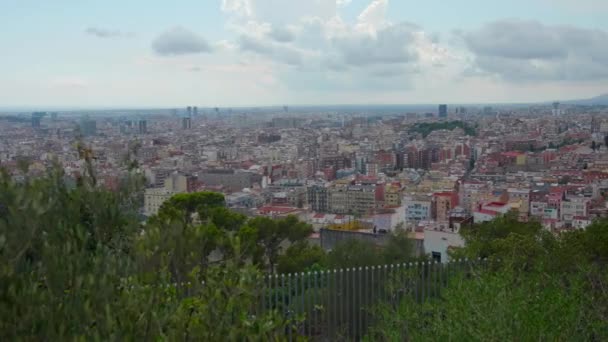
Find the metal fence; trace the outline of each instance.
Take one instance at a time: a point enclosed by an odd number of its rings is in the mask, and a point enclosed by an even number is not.
[[[377,309],[380,305],[397,307],[407,295],[416,303],[421,303],[431,298],[441,296],[441,291],[456,274],[465,274],[473,272],[484,266],[485,262],[481,260],[457,260],[446,263],[422,262],[352,268],[292,274],[269,275],[265,277],[258,312],[263,313],[269,310],[276,310],[292,322],[291,328],[286,331],[287,339],[292,340],[299,336],[306,336],[311,340],[322,341],[359,340],[365,335],[369,327],[373,325],[377,313]]]

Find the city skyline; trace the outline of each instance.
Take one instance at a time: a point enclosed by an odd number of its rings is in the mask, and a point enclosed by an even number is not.
[[[608,11],[608,4],[595,0],[577,1],[519,0],[506,3],[468,0],[453,6],[434,0],[423,4],[383,0],[320,0],[305,2],[258,0],[225,0],[204,3],[185,1],[177,5],[136,1],[126,4],[111,1],[100,4],[83,3],[7,2],[0,5],[0,12],[7,14],[0,37],[6,47],[0,69],[0,107],[139,107],[173,107],[185,102],[210,106],[258,106],[288,104],[334,105],[338,104],[511,103],[545,102],[591,97],[608,93],[608,25],[603,18]],[[23,25],[23,17],[35,21],[37,25]]]

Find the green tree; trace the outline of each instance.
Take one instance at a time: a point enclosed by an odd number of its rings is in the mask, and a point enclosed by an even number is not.
[[[301,241],[308,237],[312,232],[312,227],[300,221],[295,216],[288,216],[288,217],[275,220],[265,217],[257,217],[248,221],[247,225],[255,231],[255,235],[252,234],[251,238],[255,238],[263,252],[263,261],[267,263],[269,272],[274,272],[282,246],[291,243]]]
[[[326,265],[326,253],[321,247],[308,244],[306,241],[300,241],[295,243],[286,249],[285,253],[279,256],[278,259],[277,271],[280,273],[289,273],[304,272],[316,267],[322,267]]]
[[[27,178],[21,183],[16,182],[4,171],[0,176],[0,340],[219,340],[279,340],[291,324],[270,308],[259,311],[260,293],[264,288],[260,271],[245,264],[244,246],[240,237],[251,237],[244,225],[236,233],[210,222],[197,225],[172,214],[171,210],[181,213],[184,209],[174,207],[165,215],[154,217],[141,226],[138,214],[139,206],[134,193],[141,192],[141,178],[133,169],[134,183],[127,179],[123,184],[130,187],[115,193],[100,188],[85,174],[76,187],[70,186],[60,168],[55,168],[42,178]],[[221,216],[223,212],[213,211],[216,222],[235,222]],[[218,251],[220,258],[215,261],[208,256]],[[199,206],[186,208],[191,211]]]
[[[331,268],[347,268],[378,265],[383,264],[383,258],[378,247],[369,242],[355,239],[348,239],[337,244],[328,255],[328,266]]]
[[[384,263],[389,264],[394,264],[401,263],[413,260],[415,257],[414,243],[409,237],[407,232],[404,230],[397,230],[391,234],[387,243],[382,250],[382,258]]]
[[[199,213],[200,218],[206,218],[208,215],[208,211],[214,208],[225,206],[224,196],[222,194],[213,192],[197,192],[193,193],[181,193],[173,196],[160,207],[158,216],[174,216],[178,214],[188,223],[192,221],[192,215],[195,213]]]

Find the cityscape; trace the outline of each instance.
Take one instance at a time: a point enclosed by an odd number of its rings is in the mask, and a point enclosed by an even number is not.
[[[38,0],[0,3],[2,54],[0,66],[0,340],[206,341],[608,341],[608,21],[608,3],[597,0],[428,1],[364,0],[238,0],[158,2],[152,1],[56,2]]]
[[[484,222],[513,210],[521,221],[537,220],[550,232],[586,228],[595,218],[607,217],[608,166],[608,119],[608,106],[569,105],[555,102],[513,108],[502,106],[449,106],[441,103],[434,110],[403,112],[401,108],[389,108],[379,114],[372,109],[342,108],[290,108],[224,109],[187,106],[180,109],[107,113],[102,111],[79,117],[67,112],[37,112],[3,117],[1,154],[3,167],[18,176],[20,161],[27,161],[29,175],[43,175],[56,161],[62,165],[68,178],[74,180],[86,170],[73,144],[77,140],[91,150],[99,185],[116,190],[127,169],[126,156],[132,152],[146,181],[141,218],[156,215],[162,204],[176,194],[209,191],[223,193],[228,208],[249,216],[285,217],[292,214],[315,227],[314,239],[320,240],[319,229],[333,227],[378,235],[404,228],[438,261],[447,261],[449,248],[464,246],[458,232],[461,225]]]

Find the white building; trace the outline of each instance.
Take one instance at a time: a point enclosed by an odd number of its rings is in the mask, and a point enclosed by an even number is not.
[[[486,222],[494,220],[497,216],[505,214],[511,210],[511,206],[507,203],[495,202],[491,202],[483,205],[478,209],[474,213],[474,223]]]
[[[430,219],[432,214],[432,202],[430,196],[428,199],[408,197],[404,197],[403,201],[405,209],[405,219],[409,222],[416,222],[425,221]]]
[[[424,251],[432,257],[436,261],[445,263],[445,262],[449,261],[449,257],[448,252],[450,248],[461,247],[465,246],[465,242],[458,232],[447,229],[442,230],[438,229],[424,229]]]

